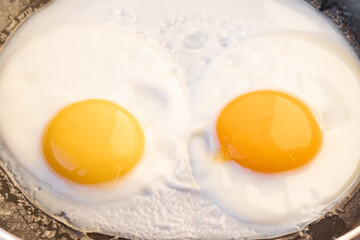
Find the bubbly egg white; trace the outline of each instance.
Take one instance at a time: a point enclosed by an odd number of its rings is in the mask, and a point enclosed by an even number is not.
[[[243,41],[253,36],[270,32],[293,31],[330,39],[341,47],[335,54],[343,55],[340,51],[347,51],[354,56],[344,38],[332,24],[304,2],[291,0],[196,0],[169,1],[161,0],[146,1],[134,0],[58,0],[42,11],[36,14],[23,25],[9,42],[0,57],[0,134],[6,148],[0,153],[6,167],[18,183],[38,206],[81,229],[113,233],[119,236],[152,239],[187,238],[201,239],[205,238],[218,239],[259,238],[277,236],[297,230],[321,215],[318,209],[306,218],[298,221],[279,221],[273,224],[253,223],[238,217],[237,211],[231,212],[217,199],[208,194],[189,160],[188,145],[189,137],[195,130],[204,128],[203,122],[188,116],[197,87],[206,72],[213,72],[219,70],[210,63],[218,61],[220,56],[236,51]],[[64,105],[86,98],[101,98],[113,101],[129,109],[139,120],[145,130],[146,144],[145,155],[138,167],[117,186],[96,189],[76,186],[65,182],[55,177],[42,161],[39,140],[47,121]],[[316,91],[322,91],[322,110],[326,109],[329,102],[334,105],[337,87],[320,80]],[[344,112],[345,118],[331,122],[326,128],[343,125],[351,118]],[[212,97],[208,97],[198,113],[208,113]],[[218,90],[205,87],[203,91],[216,95]],[[357,100],[358,96],[344,101],[351,111],[350,100]],[[126,71],[121,71],[117,62],[124,64]],[[217,114],[219,104],[215,105],[212,114]],[[326,115],[324,111],[319,111],[319,119]],[[201,171],[212,167],[201,161],[205,166]],[[304,97],[307,104],[316,104]],[[209,118],[207,124],[213,125],[213,119]],[[127,77],[127,85],[121,80]],[[357,85],[351,91],[358,91]],[[326,98],[327,93],[333,97]],[[219,105],[224,103],[222,97]]]

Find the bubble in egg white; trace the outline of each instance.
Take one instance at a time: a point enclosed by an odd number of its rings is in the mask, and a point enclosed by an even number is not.
[[[205,46],[205,45],[209,39],[208,34],[207,36],[206,32],[201,31],[197,31],[193,33],[186,37],[184,42],[185,48],[189,49],[190,50],[195,50],[200,49]]]

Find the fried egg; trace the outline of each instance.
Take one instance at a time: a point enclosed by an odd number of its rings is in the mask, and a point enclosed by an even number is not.
[[[204,193],[228,213],[250,223],[278,226],[273,232],[293,226],[304,226],[317,218],[331,207],[333,202],[354,182],[359,170],[359,150],[356,144],[360,139],[360,128],[357,123],[360,119],[360,90],[358,82],[360,72],[357,61],[349,54],[327,40],[307,35],[288,32],[262,35],[245,40],[235,47],[226,51],[213,59],[194,89],[192,101],[192,115],[198,128],[190,142],[190,155],[194,176]]]
[[[171,171],[171,165],[177,163],[168,155],[173,155],[175,150],[172,146],[161,147],[172,141],[164,134],[177,124],[176,104],[181,103],[181,89],[171,64],[162,59],[155,51],[138,39],[125,32],[95,25],[61,26],[30,39],[10,57],[1,73],[2,79],[1,89],[2,105],[1,120],[2,124],[1,132],[6,144],[24,167],[41,181],[50,184],[52,189],[63,197],[82,199],[86,201],[94,201],[100,198],[129,197],[133,192],[142,191],[149,182]],[[96,187],[88,185],[104,185],[104,194],[98,195]],[[30,66],[24,71],[18,71],[18,66]],[[150,176],[146,171],[153,165]],[[31,60],[35,54],[38,60]],[[42,69],[50,69],[46,73]]]
[[[142,239],[233,239],[275,237],[298,230],[320,216],[345,194],[357,174],[358,163],[355,159],[358,154],[354,143],[358,141],[358,109],[355,103],[359,100],[358,63],[343,35],[330,22],[304,2],[291,0],[224,0],[171,1],[107,0],[63,0],[54,2],[33,16],[17,31],[0,55],[0,133],[2,145],[1,158],[10,175],[32,202],[55,218],[82,231],[97,231],[122,237]],[[274,168],[262,164],[246,165],[239,159],[228,159],[243,154],[240,145],[252,143],[249,139],[241,138],[228,142],[243,100],[250,97],[281,98],[287,103],[280,106],[278,136],[284,144],[301,146],[311,138],[298,142],[289,142],[287,133],[309,131],[317,136],[299,156],[302,161],[287,165],[281,162]],[[236,128],[255,138],[265,136],[241,122]],[[294,107],[299,116],[288,122],[287,109]],[[272,152],[258,152],[255,144],[251,153],[264,157],[271,157]],[[340,158],[345,160],[335,173],[331,167]],[[250,103],[244,109],[263,110],[255,103]],[[302,127],[294,130],[293,124],[298,124],[299,119]],[[274,156],[286,156],[280,149]],[[339,181],[335,181],[332,174],[340,175]],[[313,64],[318,60],[329,64]],[[284,123],[289,130],[281,130]],[[265,143],[272,145],[270,137]]]

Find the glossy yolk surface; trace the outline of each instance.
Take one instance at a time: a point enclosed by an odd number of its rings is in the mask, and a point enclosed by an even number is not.
[[[43,135],[43,140],[42,145],[45,158],[49,165],[59,174],[63,177],[74,182],[85,184],[95,184],[115,180],[130,171],[139,161],[142,155],[144,147],[144,134],[140,125],[133,115],[125,109],[109,101],[93,99],[74,103],[61,110],[49,123]]]
[[[216,129],[218,138],[224,155],[224,159],[232,160],[244,167],[260,172],[269,173],[280,172],[294,169],[305,164],[313,159],[319,150],[321,144],[322,136],[321,131],[317,122],[309,108],[303,103],[297,99],[285,93],[267,90],[261,90],[248,93],[240,96],[229,103],[221,112],[218,118]]]

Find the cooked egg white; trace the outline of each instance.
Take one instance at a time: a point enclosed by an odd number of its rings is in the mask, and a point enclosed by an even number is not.
[[[297,188],[297,180],[308,169],[328,167],[323,161],[333,147],[328,139],[346,138],[350,130],[349,141],[342,141],[340,145],[349,150],[357,140],[357,128],[352,126],[358,117],[353,105],[358,99],[358,88],[353,71],[358,66],[348,44],[338,29],[305,2],[292,0],[224,0],[170,1],[106,0],[58,0],[32,17],[17,31],[0,56],[0,133],[3,149],[1,157],[11,175],[32,201],[50,214],[82,230],[97,231],[141,239],[189,238],[194,239],[232,239],[273,237],[296,231],[319,216],[337,199],[350,183],[331,181],[331,185],[318,190],[322,179],[318,180],[315,171],[306,176],[314,179],[315,190],[309,189],[309,181]],[[316,159],[299,170],[263,177],[228,161],[212,163],[212,155],[219,147],[214,136],[217,116],[229,101],[241,94],[264,88],[284,92],[298,99],[310,108],[322,131],[323,142]],[[135,167],[115,182],[98,184],[80,184],[68,179],[49,166],[43,155],[42,138],[47,127],[66,107],[93,99],[108,101],[124,109],[135,118],[144,134],[144,149]],[[306,56],[292,58],[293,54],[303,54],[314,50],[319,60],[330,54],[329,61],[336,65],[343,58],[340,68],[330,68],[332,72],[348,75],[349,82],[343,86],[337,81],[329,81],[326,74],[322,79],[308,80],[320,67],[328,71],[330,67],[305,64],[302,70],[314,69],[311,73],[303,71],[299,78],[291,69],[296,65],[286,61],[297,61],[302,64]],[[342,181],[352,181],[347,175],[353,173],[358,163],[344,163]],[[274,204],[272,209],[264,200],[284,202],[288,193],[291,205]],[[339,151],[335,155],[350,159],[357,154],[353,150],[345,154]],[[244,195],[243,205],[234,207],[234,201]],[[245,190],[238,184],[240,178],[248,183]],[[301,208],[307,203],[314,204],[314,211],[310,211],[310,207]],[[277,35],[273,33],[292,31],[296,34]],[[262,218],[259,213],[261,207],[266,208]],[[330,174],[331,170],[326,170],[323,175]],[[300,189],[306,193],[296,195]],[[257,74],[267,76],[262,80]],[[227,200],[218,194],[226,194]],[[312,214],[302,219],[305,213]],[[305,51],[296,50],[293,45]],[[266,185],[263,179],[270,179]]]

